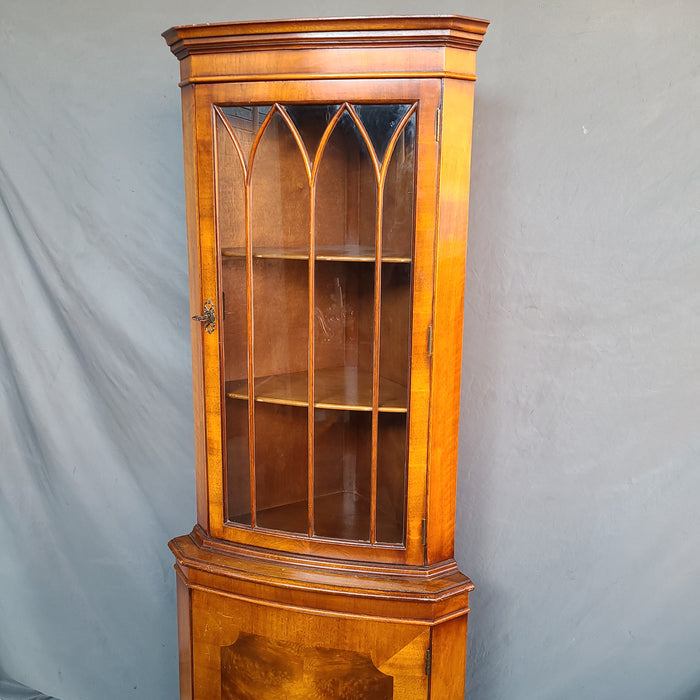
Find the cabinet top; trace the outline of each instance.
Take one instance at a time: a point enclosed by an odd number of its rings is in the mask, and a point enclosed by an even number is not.
[[[285,48],[372,47],[380,48],[385,47],[405,48],[416,47],[453,47],[475,51],[480,45],[489,23],[483,20],[454,15],[429,15],[425,16],[379,16],[336,18],[294,19],[189,25],[173,27],[162,33],[173,53],[181,60],[191,55]]]

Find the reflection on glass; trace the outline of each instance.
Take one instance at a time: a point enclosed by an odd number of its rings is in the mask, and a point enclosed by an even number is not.
[[[414,112],[405,124],[396,141],[391,155],[384,184],[383,197],[382,230],[382,256],[383,260],[404,258],[408,262],[412,255],[413,236],[415,215],[415,131],[416,116]]]
[[[255,137],[259,130],[260,126],[271,109],[271,106],[223,106],[219,108],[224,115],[236,138],[242,151],[245,163],[248,164],[250,154]]]
[[[313,162],[325,130],[341,105],[289,105],[285,106],[286,111],[300,134],[310,160]]]
[[[353,106],[369,136],[379,162],[383,161],[389,143],[402,118],[407,114],[411,106],[410,104],[355,104]]]

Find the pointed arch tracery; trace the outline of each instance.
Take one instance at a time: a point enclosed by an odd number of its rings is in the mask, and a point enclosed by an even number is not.
[[[407,125],[417,112],[417,103],[406,105],[406,110],[393,130],[394,121],[384,123],[381,117],[386,110],[380,105],[378,111],[370,104],[365,114],[364,105],[355,106],[348,102],[325,104],[325,113],[314,122],[307,110],[304,123],[290,106],[291,117],[284,104],[276,103],[254,107],[229,108],[234,123],[229,120],[225,107],[213,106],[215,118],[230,139],[242,170],[245,193],[245,249],[232,254],[245,259],[244,265],[247,329],[247,384],[235,397],[248,398],[249,497],[250,511],[244,523],[251,527],[268,527],[262,519],[258,522],[256,508],[266,503],[264,494],[256,492],[256,408],[256,382],[262,370],[255,355],[257,332],[253,321],[255,304],[253,269],[261,265],[271,266],[277,263],[259,262],[256,258],[307,260],[304,286],[306,299],[295,302],[295,308],[305,307],[308,318],[304,355],[308,357],[306,379],[307,393],[296,406],[308,406],[308,484],[306,500],[308,511],[308,537],[341,536],[333,533],[320,534],[315,531],[314,414],[317,388],[322,406],[323,396],[314,379],[316,341],[314,337],[315,289],[317,282],[322,288],[329,274],[326,262],[316,270],[317,260],[331,260],[333,265],[349,265],[345,271],[363,269],[369,305],[366,312],[365,341],[373,348],[372,355],[362,371],[371,375],[372,395],[369,405],[359,410],[371,412],[371,460],[368,490],[369,523],[363,538],[370,544],[400,541],[405,535],[400,528],[396,536],[387,537],[380,532],[377,520],[378,495],[377,482],[378,476],[379,412],[388,410],[385,403],[380,403],[380,340],[383,334],[382,325],[383,264],[382,239],[384,186],[391,179],[390,168],[399,140]],[[323,204],[343,208],[341,203],[317,201],[320,186],[325,190],[326,171],[336,187],[335,173],[346,188],[343,172],[353,171],[355,191],[352,205],[355,209],[354,229],[339,218],[339,242],[345,242],[347,251],[328,253],[328,248],[342,249],[322,237],[317,243],[317,209]],[[289,255],[290,246],[280,245],[266,234],[263,242],[255,232],[256,206],[271,209],[265,202],[274,202],[272,209],[280,207],[280,222],[287,219],[286,204],[303,191],[304,179],[308,188],[303,196],[308,196],[308,226],[295,224],[294,230],[308,238],[305,251]],[[285,182],[282,188],[258,186],[257,177],[266,177],[270,152],[264,144],[274,119],[275,123],[273,146],[275,137],[285,140],[284,152],[289,160],[285,167],[283,161],[272,169],[274,182]],[[287,189],[284,174],[291,166],[298,150],[302,163],[296,161],[290,181],[297,183],[294,193]],[[298,277],[299,263],[290,263],[278,279]],[[237,134],[237,108],[243,116],[244,129],[241,139]],[[343,260],[373,262],[372,268],[359,268]],[[343,125],[339,138],[340,151],[336,153],[336,142],[333,137],[342,119]],[[393,256],[388,263],[395,265],[410,261],[410,246],[409,258]],[[310,157],[305,135],[312,147],[317,143],[316,149]],[[269,219],[268,229],[274,228],[275,213]],[[259,249],[259,245],[273,247],[267,251]],[[404,111],[402,105],[394,105],[399,113]],[[286,137],[280,119],[289,131]],[[258,127],[257,114],[264,117]],[[332,141],[332,154],[329,161],[329,145]],[[234,158],[230,148],[226,158]],[[269,342],[265,336],[257,344]],[[347,195],[347,202],[352,202],[349,189]],[[377,150],[383,151],[381,160]],[[252,119],[247,115],[252,108]],[[256,197],[263,200],[255,204]],[[303,103],[298,111],[303,112]],[[292,370],[298,373],[301,367]],[[327,169],[322,167],[327,161]]]
[[[329,141],[336,127],[340,121],[343,115],[347,113],[354,123],[358,130],[364,143],[371,160],[377,183],[379,179],[380,165],[373,145],[367,131],[357,113],[350,103],[346,102],[341,104],[340,108],[335,113],[327,126],[317,150],[311,174],[312,183],[315,184],[318,173],[324,152]]]

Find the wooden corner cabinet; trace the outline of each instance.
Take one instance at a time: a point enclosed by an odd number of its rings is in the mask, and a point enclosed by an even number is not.
[[[456,16],[420,16],[273,21],[176,27],[163,34],[181,67],[193,350],[197,495],[197,523],[192,533],[169,543],[177,560],[181,700],[456,700],[463,697],[468,603],[471,581],[459,571],[453,558],[459,387],[475,59],[488,22]]]

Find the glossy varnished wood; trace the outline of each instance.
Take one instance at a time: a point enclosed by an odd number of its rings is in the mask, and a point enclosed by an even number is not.
[[[431,698],[460,699],[464,676],[463,657],[469,592],[473,587],[451,561],[438,567],[358,568],[356,563],[292,557],[232,545],[224,552],[198,529],[190,535],[177,538],[170,545],[176,557],[179,585],[189,592],[187,608],[183,602],[181,636],[192,628],[185,647],[180,649],[185,659],[182,679],[192,683],[194,700],[207,700],[234,687],[227,650],[243,635],[258,635],[264,647],[282,652],[285,647],[297,658],[297,645],[327,649],[346,664],[361,654],[381,673],[392,678],[393,698],[404,700],[427,700],[429,686],[433,687]],[[293,692],[308,692],[309,675],[302,672],[282,697],[296,697]],[[247,671],[248,681],[261,684],[260,692],[269,692],[270,686],[254,672]],[[441,673],[428,673],[426,662],[429,647]],[[336,700],[347,695],[322,695]],[[363,674],[372,669],[363,663]],[[189,697],[185,686],[182,697]]]
[[[288,700],[328,700],[341,697],[347,700],[390,700],[393,696],[393,678],[379,671],[368,655],[352,651],[277,641],[256,634],[241,633],[235,643],[221,650],[222,700],[239,700],[243,698],[255,698],[259,700],[279,700],[282,696]]]
[[[282,698],[365,699],[373,696],[347,694],[354,689],[346,674],[348,665],[355,665],[362,674],[358,682],[372,692],[387,692],[390,678],[392,698],[404,700],[426,700],[428,696],[428,678],[425,673],[424,660],[430,638],[429,629],[421,626],[364,618],[338,618],[315,614],[311,615],[299,610],[284,610],[245,601],[221,592],[192,588],[193,621],[194,695],[196,700],[211,700],[234,688],[235,679],[231,679],[230,650],[238,640],[259,639],[259,661],[266,657],[272,664],[258,670],[241,669],[257,687],[258,695],[238,697]],[[279,672],[290,662],[298,664],[301,650],[316,647],[308,655],[308,665],[282,679]],[[332,681],[324,694],[314,695],[320,688],[308,685],[314,679]],[[334,674],[328,664],[334,659],[339,667]],[[368,687],[368,676],[382,682]],[[338,692],[333,692],[333,681],[338,684]],[[277,694],[270,694],[270,683]],[[279,680],[290,685],[280,687]],[[316,663],[323,656],[325,664]],[[253,660],[246,653],[248,664]]]
[[[341,245],[315,245],[315,260],[330,261],[374,262],[377,258],[374,246],[367,246],[348,244]],[[309,260],[308,246],[296,248],[287,246],[283,248],[265,247],[254,248],[252,255],[256,258],[286,259]],[[383,250],[381,257],[383,262],[411,263],[411,259],[409,255]],[[245,250],[241,248],[222,248],[223,257],[238,258],[245,257]]]
[[[415,204],[417,213],[413,263],[413,305],[409,403],[414,419],[410,421],[407,458],[406,501],[407,521],[404,547],[390,549],[383,547],[375,551],[365,548],[361,556],[365,560],[423,563],[424,558],[422,521],[425,516],[425,469],[430,361],[427,344],[428,326],[432,318],[432,254],[435,230],[433,217],[438,149],[433,124],[441,88],[440,82],[419,80],[388,85],[381,81],[359,81],[295,83],[205,85],[197,86],[197,102],[202,112],[198,125],[200,139],[211,148],[212,119],[204,119],[212,104],[260,102],[264,103],[306,101],[340,102],[347,101],[420,101],[418,109],[417,158],[421,164]],[[268,531],[256,534],[243,530],[228,528],[223,517],[225,488],[222,478],[220,446],[218,453],[212,442],[221,440],[220,428],[212,427],[208,464],[197,468],[207,473],[209,484],[210,532],[218,537],[271,548],[288,548],[294,551],[336,556],[358,556],[357,545],[305,540],[296,537],[281,539]],[[219,340],[216,332],[203,337],[205,382],[207,386],[206,414],[211,422],[221,423],[221,401],[226,392],[224,386],[219,387]],[[200,215],[200,236],[208,241],[217,237],[214,216]],[[205,162],[204,177],[198,178],[200,202],[212,202],[214,195]],[[202,285],[204,298],[217,297],[216,277],[205,276]],[[216,249],[206,243],[200,255],[213,255],[212,265],[216,265]]]
[[[226,23],[173,28],[163,33],[171,48],[181,61],[183,82],[209,82],[269,80],[300,80],[330,78],[442,78],[451,76],[474,81],[474,56],[488,25],[486,21],[454,16],[424,16],[420,17],[369,17],[314,20],[287,20],[230,24]],[[276,59],[280,50],[293,49],[282,63]],[[460,54],[457,60],[446,60],[448,51]]]
[[[313,405],[318,408],[372,411],[373,380],[370,372],[363,372],[355,367],[333,367],[315,370],[315,388]],[[259,402],[301,406],[309,406],[307,372],[269,375],[255,379],[254,400]],[[406,386],[382,377],[377,408],[379,412],[406,413]],[[229,398],[248,399],[247,381],[227,383],[226,394]]]
[[[193,350],[198,524],[192,534],[172,540],[178,578],[181,699],[296,697],[459,700],[463,695],[468,603],[472,584],[453,561],[459,381],[475,55],[488,23],[460,16],[294,20],[176,27],[164,34],[181,67],[192,315],[200,314],[205,300],[213,300],[220,320],[213,334],[193,326]],[[396,176],[391,154],[402,136],[397,127],[383,160],[376,152],[355,104],[409,104],[401,125],[415,118],[415,169]],[[339,105],[325,130],[299,131],[284,105]],[[335,126],[342,117],[350,119],[369,154],[361,166],[345,158]],[[352,317],[352,328],[331,332],[334,287],[341,288]],[[225,111],[232,105],[268,105],[249,128]],[[351,195],[376,188],[373,201]],[[280,172],[271,189],[262,173]],[[352,457],[353,479],[348,481],[344,462]],[[402,235],[413,227],[409,245]]]
[[[197,180],[193,175],[199,172],[197,161],[197,126],[193,88],[182,88],[183,130],[183,145],[185,164],[185,172],[191,175],[185,179],[185,188],[187,219],[190,298],[190,306],[191,316],[202,313],[203,303],[207,297],[203,296],[202,285],[203,267],[201,257],[199,195]],[[197,522],[206,531],[209,527],[208,475],[207,471],[209,462],[206,440],[206,413],[203,346],[203,337],[201,329],[192,333],[193,400],[194,408],[194,435],[195,447]]]
[[[265,600],[267,605],[281,608],[304,609],[311,612],[352,617],[361,616],[390,620],[397,617],[403,624],[430,625],[465,615],[469,609],[469,594],[473,587],[471,581],[459,571],[453,559],[432,567],[383,567],[364,565],[356,561],[336,562],[324,559],[281,554],[232,544],[222,548],[198,528],[189,535],[176,538],[169,544],[177,560],[177,569],[189,587],[219,590],[250,601]]]
[[[474,85],[468,82],[447,79],[444,83],[441,125],[439,186],[436,219],[437,228],[435,262],[433,346],[433,371],[429,419],[431,430],[428,458],[428,516],[427,561],[431,563],[452,556],[454,539],[455,502],[460,391],[460,371],[462,352],[462,322],[463,314],[471,149],[466,147],[471,141]]]

